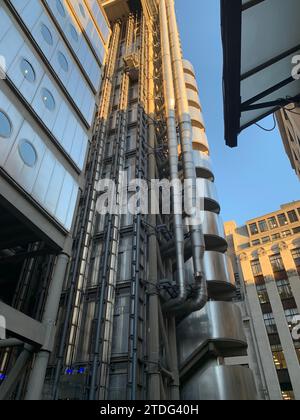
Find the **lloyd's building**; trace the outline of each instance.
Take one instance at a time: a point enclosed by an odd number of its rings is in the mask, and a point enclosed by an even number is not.
[[[257,399],[252,371],[246,366],[231,366],[226,363],[227,358],[247,355],[247,341],[243,330],[241,313],[234,303],[235,285],[231,267],[226,254],[227,246],[219,216],[220,206],[216,198],[214,179],[194,68],[182,55],[173,0],[1,0],[0,5],[0,45],[1,67],[0,94],[0,316],[6,327],[0,341],[0,399],[20,400],[57,399],[82,400],[187,400]],[[109,214],[102,216],[97,212],[98,181],[110,178],[115,184],[118,198],[122,185],[119,175],[125,171],[129,180],[187,179],[191,182],[190,199],[196,200],[196,179],[202,180],[203,223],[188,225],[186,214]]]

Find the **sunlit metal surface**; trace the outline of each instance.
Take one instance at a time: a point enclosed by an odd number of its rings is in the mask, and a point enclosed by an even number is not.
[[[243,330],[240,310],[235,304],[224,302],[211,302],[207,304],[205,308],[190,315],[180,323],[177,329],[178,337],[178,355],[180,365],[183,365],[193,354],[196,351],[209,341],[218,341],[223,347],[245,347],[247,343]]]
[[[192,377],[183,385],[181,396],[183,400],[218,401],[228,400],[237,401],[242,401],[257,400],[258,398],[255,384],[253,374],[249,368],[238,366],[217,366],[215,365],[208,368],[204,368],[203,371],[196,371]]]

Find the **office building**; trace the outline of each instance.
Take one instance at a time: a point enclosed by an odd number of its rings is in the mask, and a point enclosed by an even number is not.
[[[250,340],[253,344],[257,368],[257,376],[261,382],[261,389],[265,389],[267,396],[272,400],[289,399],[300,399],[300,340],[298,340],[297,326],[299,321],[300,297],[300,258],[300,201],[284,205],[275,212],[261,216],[249,221],[243,226],[238,227],[235,222],[225,222],[225,231],[229,246],[229,252],[234,268],[236,278],[240,280],[242,293],[245,299],[245,313],[249,318],[247,322],[251,325],[251,335]]]
[[[89,0],[1,1],[0,54],[6,58],[7,78],[1,81],[0,103],[1,229],[1,280],[0,311],[7,321],[7,338],[1,341],[1,376],[0,399],[136,400],[253,399],[257,397],[251,370],[243,366],[225,366],[224,357],[245,355],[247,344],[239,308],[231,301],[235,294],[234,280],[226,254],[227,246],[219,216],[220,206],[216,199],[214,179],[194,68],[188,61],[183,60],[173,0],[106,1]],[[176,195],[173,189],[171,212],[165,214],[161,208],[165,200],[158,200],[158,212],[119,213],[99,214],[104,191],[99,189],[100,181],[114,181],[117,204],[122,205],[124,172],[129,181],[137,180],[139,185],[129,192],[130,197],[155,180],[188,180],[191,187],[187,192],[189,202],[195,204],[197,180],[201,181],[202,223],[192,215],[175,211]]]

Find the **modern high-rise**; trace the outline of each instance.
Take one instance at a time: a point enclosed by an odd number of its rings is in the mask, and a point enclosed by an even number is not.
[[[240,311],[233,301],[236,291],[232,268],[226,254],[227,244],[219,215],[220,206],[216,198],[214,179],[194,68],[190,62],[183,60],[173,0],[8,0],[0,2],[0,54],[6,62],[6,78],[0,81],[0,190],[1,209],[0,230],[0,316],[6,320],[6,339],[0,341],[0,399],[139,400],[257,399],[252,371],[245,365],[228,366],[224,361],[229,357],[243,357],[248,350]],[[139,192],[136,208],[140,208],[142,187],[153,185],[151,180],[188,181],[187,201],[195,206],[198,199],[202,202],[201,220],[192,213],[176,211],[179,197],[174,187],[171,191],[171,212],[163,212],[166,196],[157,200],[156,212],[110,213],[101,216],[99,204],[106,192],[100,189],[100,181],[113,181],[117,205],[123,206],[124,174],[137,185],[127,193],[131,197]]]
[[[291,104],[282,109],[276,113],[276,116],[280,132],[287,155],[295,172],[300,180],[300,107],[295,104]]]
[[[236,278],[240,285],[241,299],[244,303],[244,310],[248,323],[251,327],[250,339],[252,346],[257,369],[256,376],[260,382],[261,389],[265,390],[266,396],[272,400],[289,400],[300,399],[300,341],[299,337],[300,305],[300,201],[282,205],[280,209],[269,214],[263,215],[249,221],[243,226],[237,226],[235,222],[225,222],[225,232],[229,247],[228,253],[232,261]]]

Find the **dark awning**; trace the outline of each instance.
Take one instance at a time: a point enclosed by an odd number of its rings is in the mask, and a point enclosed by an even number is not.
[[[241,131],[276,111],[288,103],[300,101],[300,81],[292,77],[292,71],[296,64],[292,62],[293,57],[300,54],[300,0],[221,0],[222,33],[224,57],[224,71],[223,75],[224,91],[225,135],[227,146],[237,147],[238,136]]]

